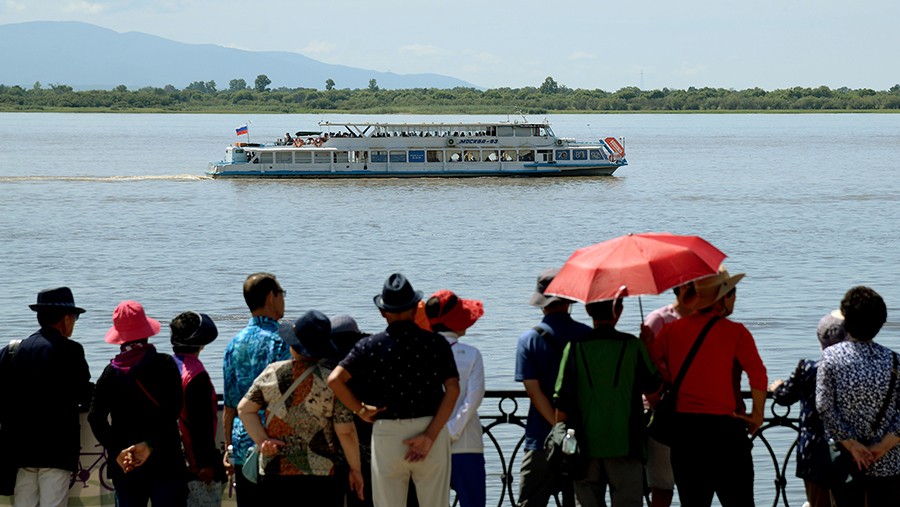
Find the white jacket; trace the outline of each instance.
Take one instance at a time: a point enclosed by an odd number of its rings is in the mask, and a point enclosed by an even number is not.
[[[451,332],[440,332],[450,343],[459,374],[460,384],[460,394],[457,400],[452,414],[448,420],[447,425],[451,440],[451,450],[452,454],[463,453],[484,453],[482,426],[477,411],[484,397],[485,389],[483,360],[480,351],[476,348],[458,341],[458,334]]]

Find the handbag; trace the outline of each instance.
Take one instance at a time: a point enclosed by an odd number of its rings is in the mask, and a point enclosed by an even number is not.
[[[208,484],[199,479],[187,482],[188,492],[186,507],[220,507],[222,504],[222,500],[224,485],[223,483],[215,480]]]
[[[676,404],[677,396],[680,386],[700,347],[711,329],[722,317],[717,315],[708,321],[698,336],[685,359],[673,384],[664,389],[660,400],[653,409],[647,428],[649,436],[663,445],[670,446],[677,439],[677,428],[675,423],[676,413]]]
[[[11,459],[0,460],[0,496],[11,496],[14,494],[16,479],[18,471],[18,463]],[[4,363],[0,367],[5,370],[10,371],[12,367],[14,357],[17,353],[22,340],[12,340],[7,348],[7,352]],[[14,437],[11,435],[5,435],[1,424],[0,426],[0,441],[8,442],[12,442]]]
[[[255,484],[258,483],[260,472],[260,454],[259,445],[255,445],[249,449],[242,469],[242,473],[247,480]],[[276,406],[283,402],[300,384],[307,376],[311,374],[313,370],[318,368],[318,363],[316,366],[307,368],[277,400],[269,406]]]
[[[557,422],[552,428],[544,442],[544,447],[547,464],[549,469],[556,474],[574,480],[578,480],[586,475],[587,463],[587,459],[582,455],[581,446],[577,445],[575,453],[571,454],[567,454],[563,452],[563,442],[566,436],[568,429],[565,422]]]
[[[842,445],[832,439],[827,440],[823,438],[818,441],[815,447],[816,457],[815,456],[816,469],[813,481],[819,486],[825,489],[831,489],[846,484],[864,475],[864,471],[860,470],[854,461],[851,453]],[[898,372],[898,353],[892,353],[893,361],[890,383],[884,400],[873,422],[871,429],[875,431],[880,427],[889,405],[896,387]]]

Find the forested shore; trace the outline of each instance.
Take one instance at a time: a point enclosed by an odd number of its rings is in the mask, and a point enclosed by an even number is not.
[[[216,90],[216,82],[195,82],[180,90],[171,85],[130,90],[122,84],[112,90],[75,91],[68,85],[54,84],[45,87],[37,82],[30,88],[0,84],[0,112],[181,112],[226,113],[245,112],[268,113],[314,113],[326,111],[334,113],[407,114],[507,114],[518,110],[530,114],[565,113],[649,112],[900,112],[900,84],[884,90],[818,87],[808,88],[798,87],[768,91],[758,88],[740,90],[706,87],[702,88],[642,90],[636,87],[626,87],[613,92],[601,90],[571,89],[557,83],[549,76],[540,87],[480,89],[459,87],[451,89],[422,88],[389,90],[379,88],[373,78],[365,89],[336,89],[330,79],[324,90],[305,88],[268,88],[267,77],[259,76],[255,87],[248,87],[243,80],[233,80],[227,90]]]

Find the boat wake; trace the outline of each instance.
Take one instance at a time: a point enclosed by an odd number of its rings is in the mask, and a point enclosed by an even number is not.
[[[124,176],[22,176],[0,177],[0,183],[15,182],[47,181],[100,182],[125,182],[157,180],[191,181],[210,180],[210,177],[198,175],[180,174],[182,175],[146,175]]]

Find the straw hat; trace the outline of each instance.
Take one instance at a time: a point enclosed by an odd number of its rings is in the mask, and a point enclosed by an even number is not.
[[[704,309],[712,305],[723,297],[730,291],[735,288],[736,284],[746,275],[742,273],[730,275],[724,265],[720,266],[717,274],[695,280],[692,282],[693,288],[687,288],[683,303],[686,307],[696,310]]]

